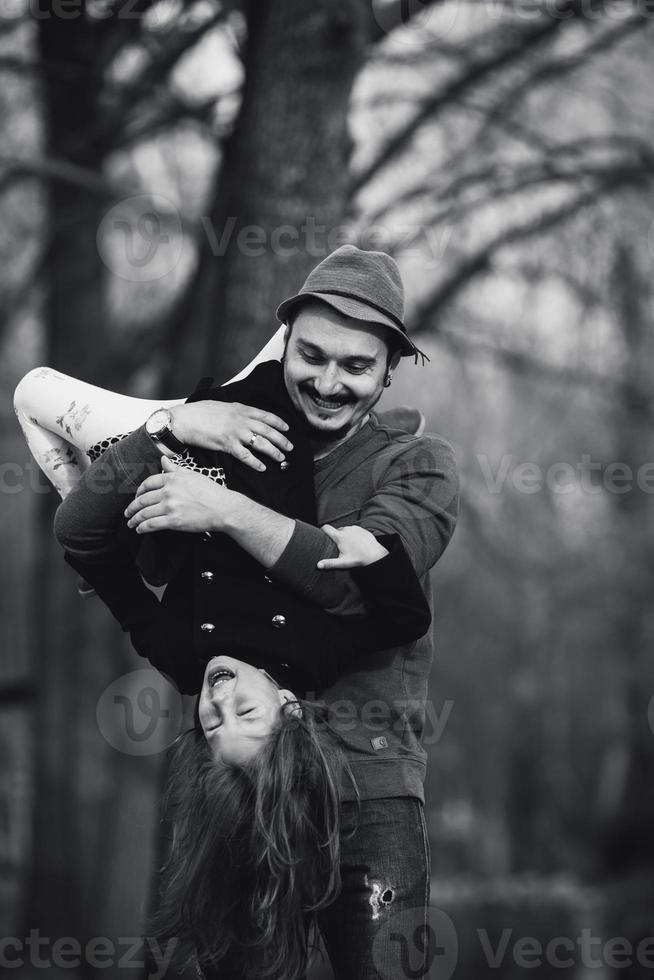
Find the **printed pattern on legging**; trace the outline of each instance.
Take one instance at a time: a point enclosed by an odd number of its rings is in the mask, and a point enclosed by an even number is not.
[[[208,477],[221,486],[226,486],[226,480],[224,471],[222,467],[214,467],[200,466],[193,457],[189,451],[185,449],[182,454],[176,454],[172,461],[181,467],[189,469]],[[92,462],[100,458],[109,447],[125,438],[131,433],[125,433],[112,436],[95,443],[85,451]]]

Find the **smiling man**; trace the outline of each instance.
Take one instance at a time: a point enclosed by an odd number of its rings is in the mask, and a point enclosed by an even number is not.
[[[402,281],[395,261],[386,254],[344,246],[319,263],[298,293],[280,305],[276,316],[287,325],[282,378],[292,404],[306,420],[313,453],[318,526],[286,516],[195,473],[164,463],[166,472],[146,478],[126,512],[130,527],[143,534],[166,529],[223,532],[266,569],[269,579],[333,612],[360,612],[362,598],[351,573],[343,570],[334,540],[321,526],[359,525],[376,535],[398,534],[431,602],[429,572],[446,548],[456,524],[459,485],[452,448],[439,435],[416,436],[387,426],[373,411],[402,356],[422,356],[405,331]],[[343,889],[340,898],[321,915],[321,929],[338,980],[367,980],[406,976],[401,957],[408,955],[415,978],[427,972],[414,969],[427,926],[429,894],[429,855],[423,808],[426,753],[421,744],[433,647],[431,636],[378,653],[374,662],[350,650],[349,670],[320,695],[332,708],[332,723],[341,734],[358,788],[360,809],[351,793],[344,806],[344,832],[341,870]],[[181,443],[213,449],[226,448],[224,407],[202,401],[173,408],[169,427]],[[246,463],[254,448],[265,452],[292,476],[293,451],[266,420],[250,415],[228,448]],[[392,937],[400,930],[405,941]]]
[[[354,330],[347,323],[347,318],[320,300],[308,299],[297,311],[287,334],[284,373],[287,390],[295,407],[304,415],[311,430],[311,438],[332,450],[359,429],[380,397],[392,369],[396,367],[401,353],[388,354],[387,328],[353,322]]]

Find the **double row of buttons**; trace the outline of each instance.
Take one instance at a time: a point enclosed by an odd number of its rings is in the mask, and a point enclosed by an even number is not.
[[[281,629],[285,627],[287,623],[286,617],[282,614],[275,614],[271,620],[271,625],[276,629]],[[206,570],[201,573],[201,578],[204,584],[211,585],[215,577],[213,571]],[[213,632],[216,625],[210,622],[201,623],[200,629],[206,632]],[[272,584],[272,579],[268,576],[264,575],[265,581]]]

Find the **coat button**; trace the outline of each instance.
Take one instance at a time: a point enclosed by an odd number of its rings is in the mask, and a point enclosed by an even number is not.
[[[271,621],[274,628],[279,629],[286,627],[286,616],[278,614],[273,616]]]
[[[280,667],[285,669],[289,669],[289,664],[287,663],[282,663],[281,662]]]
[[[266,575],[264,575],[264,580],[268,583],[272,583],[272,579],[270,576]]]
[[[207,632],[211,632],[215,629],[215,625],[214,624],[209,622],[206,622],[201,624],[201,630]]]
[[[211,584],[214,579],[214,573],[210,571],[204,571],[200,574],[202,579],[205,584]]]
[[[285,460],[280,463],[280,470],[285,472],[289,467],[289,462]]]
[[[201,540],[205,543],[211,540],[212,538],[211,532],[207,531],[203,531],[205,532],[202,532],[202,536]]]

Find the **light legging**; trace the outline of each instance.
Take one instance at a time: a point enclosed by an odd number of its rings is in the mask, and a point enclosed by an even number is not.
[[[139,428],[157,408],[174,406],[184,402],[182,398],[167,400],[143,399],[122,395],[87,383],[47,367],[39,367],[32,370],[21,379],[14,393],[14,408],[32,456],[63,499],[79,480],[82,473],[110,442]],[[224,384],[229,384],[247,376],[258,363],[272,359],[280,360],[283,353],[285,329],[283,325],[244,369]]]

